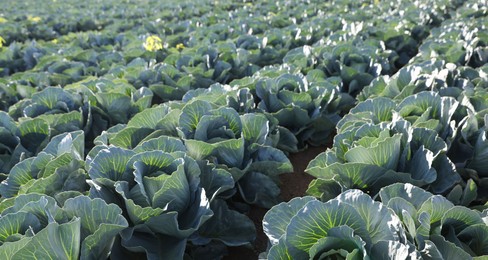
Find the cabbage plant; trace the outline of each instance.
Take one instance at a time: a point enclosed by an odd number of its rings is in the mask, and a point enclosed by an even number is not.
[[[488,51],[486,47],[487,34],[477,29],[480,23],[485,23],[487,18],[481,17],[459,18],[452,20],[451,19],[444,21],[440,27],[433,30],[431,36],[426,39],[419,49],[419,55],[414,60],[415,62],[437,58],[459,65],[464,65],[476,68],[484,65],[488,60]],[[460,16],[468,14],[473,11],[476,7],[472,9],[466,6],[465,10],[460,9]]]
[[[462,97],[463,93],[469,95],[474,87],[481,87],[485,85],[486,79],[486,66],[475,69],[470,67],[456,65],[439,59],[433,59],[431,60],[417,63],[413,63],[404,67],[391,77],[387,76],[382,76],[375,79],[367,86],[363,90],[356,98],[360,101],[364,101],[378,96],[387,97],[399,101],[409,96],[425,91],[434,91],[441,95],[455,98],[460,102],[464,101]]]
[[[340,118],[339,113],[351,105],[352,101],[345,95],[339,94],[339,87],[331,80],[326,79],[325,76],[318,71],[311,72],[309,77],[306,77],[300,73],[293,73],[294,67],[289,67],[284,66],[276,68],[272,67],[266,68],[254,75],[249,84],[251,91],[255,91],[257,98],[259,102],[257,106],[258,109],[272,116],[278,120],[280,126],[287,128],[295,135],[298,142],[298,149],[303,149],[307,143],[314,145],[324,144],[332,133],[337,122]],[[285,143],[281,146],[291,146]]]
[[[450,258],[469,259],[488,255],[487,247],[488,243],[485,238],[488,236],[488,209],[481,212],[461,206],[456,206],[443,196],[439,195],[434,195],[420,188],[407,183],[403,184],[398,183],[383,188],[379,193],[380,198],[382,203],[392,209],[401,220],[407,232],[408,239],[414,243],[424,258],[445,259]]]
[[[419,259],[420,254],[413,244],[407,240],[406,231],[400,219],[393,210],[379,202],[373,201],[370,196],[358,190],[349,190],[326,202],[321,202],[311,197],[295,198],[286,203],[282,203],[272,208],[265,216],[263,220],[263,228],[270,241],[271,246],[267,253],[262,254],[267,259],[319,259],[323,258],[344,259]]]
[[[204,89],[197,89],[186,92],[182,98],[182,102],[186,102],[185,103],[196,100],[203,100],[219,106],[226,106],[234,109],[240,114],[246,113],[255,112],[256,108],[254,97],[251,92],[249,88],[239,88],[235,86],[234,87],[217,83],[212,85],[208,88]]]
[[[379,192],[378,201],[374,201],[370,196],[359,190],[349,190],[326,202],[321,202],[311,197],[295,198],[286,203],[282,203],[272,208],[264,217],[263,228],[269,239],[270,248],[260,256],[265,259],[318,259],[322,258],[353,259],[474,259],[488,255],[486,238],[488,230],[487,217],[488,211],[479,212],[462,206],[455,206],[443,196],[432,194],[411,184],[396,183],[382,188]]]
[[[194,100],[184,106],[181,111],[178,130],[179,135],[184,141],[189,155],[198,160],[208,160],[217,165],[222,165],[232,173],[241,194],[245,201],[265,207],[270,207],[278,202],[279,189],[276,183],[279,174],[290,172],[292,168],[289,160],[281,150],[273,147],[274,141],[270,132],[270,125],[266,116],[256,113],[250,113],[239,115],[236,110],[228,107],[220,107],[214,108],[211,103],[201,100]]]
[[[44,194],[32,193],[17,196],[14,200],[0,202],[0,227],[1,231],[0,246],[0,256],[5,259],[25,259],[30,258],[53,259],[104,259],[110,256],[112,247],[119,232],[128,226],[126,219],[122,216],[122,210],[115,205],[107,203],[100,199],[91,199],[85,196],[78,196],[67,200],[61,205],[53,198]]]
[[[84,122],[86,117],[83,110],[86,110],[81,95],[75,93],[71,93],[59,87],[49,87],[39,92],[34,93],[30,99],[25,99],[10,108],[9,113],[14,119],[18,120],[25,117],[30,118],[37,118],[42,119],[48,123],[53,135],[56,135],[61,133],[84,129]]]
[[[350,110],[350,112],[337,124],[338,132],[344,132],[349,126],[357,127],[363,122],[372,122],[376,124],[382,122],[390,122],[395,119],[401,118],[411,123],[413,127],[431,129],[436,131],[440,137],[450,144],[455,137],[456,131],[462,117],[460,102],[453,98],[448,96],[444,96],[432,91],[425,91],[412,95],[398,101],[395,101],[388,98],[374,98],[358,103],[356,107]]]
[[[0,179],[4,179],[14,165],[21,160],[38,154],[47,144],[51,136],[51,132],[48,123],[41,119],[33,119],[29,118],[20,122],[20,123],[14,121],[6,112],[0,111],[0,174],[4,175]]]
[[[323,70],[328,77],[339,76],[342,82],[341,91],[347,93],[354,97],[375,78],[381,75],[392,74],[394,70],[394,62],[398,55],[394,52],[383,50],[378,46],[372,46],[348,43],[338,45],[331,48],[327,46],[319,50],[319,66],[316,68]]]
[[[468,114],[463,121],[462,127],[460,127],[458,137],[453,144],[449,152],[449,156],[452,158],[459,170],[466,178],[470,178],[479,187],[485,187],[488,182],[488,167],[486,167],[487,152],[486,148],[488,144],[486,127],[488,122],[487,110],[485,109],[475,113],[471,112],[471,110],[468,110]],[[485,203],[488,199],[488,193],[483,189],[477,189],[477,203]],[[455,197],[461,198],[460,194]]]
[[[272,128],[273,126],[265,115],[256,113],[245,113],[239,114],[233,107],[243,110],[247,109],[234,101],[246,100],[241,98],[229,99],[228,106],[218,106],[219,100],[207,101],[205,95],[200,95],[188,103],[177,102],[162,105],[147,109],[133,117],[126,125],[120,124],[109,129],[94,140],[96,145],[114,145],[128,149],[132,149],[146,141],[164,136],[180,137],[184,142],[185,150],[187,154],[198,161],[207,160],[213,164],[232,173],[233,179],[238,184],[236,188],[247,203],[256,203],[264,207],[271,207],[278,202],[279,189],[277,185],[277,175],[284,173],[291,172],[291,164],[283,151],[275,148],[280,137]],[[194,91],[187,95],[198,95]],[[266,183],[266,185],[256,185],[256,183]]]
[[[88,185],[86,184],[87,174],[84,168],[84,146],[85,138],[83,131],[79,130],[62,134],[53,137],[43,150],[35,156],[25,159],[16,164],[10,171],[7,178],[0,185],[0,195],[4,198],[13,198],[19,194],[38,193],[44,194],[54,198],[61,203],[69,198],[81,195],[88,190]]]
[[[82,81],[67,86],[63,89],[72,93],[78,93],[83,97],[84,107],[84,121],[83,130],[85,130],[87,138],[90,142],[104,131],[113,126],[119,124],[125,124],[136,114],[150,107],[154,93],[150,89],[143,87],[137,89],[124,80],[120,79],[111,78],[111,76],[101,77],[102,78],[89,77]]]
[[[352,113],[353,116],[357,116],[358,121],[345,121],[354,117],[346,117],[339,129],[343,129],[334,139],[334,145],[309,163],[306,172],[318,178],[310,184],[310,191],[316,196],[321,197],[328,194],[329,185],[335,186],[334,191],[353,188],[361,189],[376,194],[382,187],[396,182],[411,183],[421,186],[436,193],[448,192],[452,187],[462,181],[454,165],[447,156],[448,146],[435,130],[421,127],[416,127],[410,122],[400,118],[393,118],[391,122],[387,122],[391,114],[370,107],[368,112]],[[376,99],[374,103],[370,101],[369,105],[374,105],[378,108],[395,107],[394,102],[388,104],[387,100]],[[342,188],[338,190],[337,185]]]
[[[254,236],[254,230],[249,219],[243,215],[229,209],[219,194],[226,192],[234,186],[232,175],[226,171],[204,163],[199,163],[185,154],[186,148],[179,139],[162,136],[145,141],[133,149],[125,149],[114,146],[96,146],[87,156],[87,170],[90,177],[90,197],[101,198],[110,203],[115,203],[127,212],[129,227],[121,231],[121,244],[126,250],[145,253],[149,259],[182,259],[189,241],[196,245],[205,245],[214,239],[229,245],[240,245],[248,243]],[[228,225],[215,225],[226,220]]]

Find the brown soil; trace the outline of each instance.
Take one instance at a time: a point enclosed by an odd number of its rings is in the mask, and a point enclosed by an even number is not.
[[[327,149],[324,147],[310,147],[304,151],[290,155],[289,157],[294,168],[294,172],[289,174],[284,174],[280,176],[281,184],[281,198],[285,201],[289,201],[291,198],[304,196],[310,182],[312,181],[313,177],[304,172],[309,162],[313,159],[320,153]],[[257,238],[251,246],[245,246],[229,248],[229,254],[222,259],[226,260],[256,260],[261,252],[266,251],[268,241],[266,236],[263,232],[262,225],[262,220],[268,209],[256,207],[252,207],[248,216],[255,224],[257,232]]]
[[[281,197],[284,201],[288,201],[292,199],[292,198],[304,196],[309,184],[313,179],[313,177],[304,172],[310,161],[316,157],[320,153],[325,151],[327,147],[310,147],[304,151],[295,154],[291,154],[289,158],[294,168],[294,172],[291,174],[284,174],[280,176],[281,183]]]

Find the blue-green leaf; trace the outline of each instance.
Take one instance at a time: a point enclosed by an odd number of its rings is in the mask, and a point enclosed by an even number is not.
[[[66,259],[73,260],[78,259],[80,251],[80,224],[81,222],[79,218],[75,218],[71,221],[63,224],[53,223],[48,224],[47,227],[38,232],[23,248],[13,255],[12,259]]]
[[[132,178],[128,169],[129,168],[127,164],[130,158],[134,155],[133,151],[120,148],[116,147],[109,147],[109,148],[101,150],[93,159],[88,167],[88,173],[91,179],[104,178],[114,181],[114,182],[123,180],[128,181]]]
[[[49,126],[46,121],[36,118],[34,119],[28,119],[20,123],[16,134],[20,137],[21,143],[24,147],[32,153],[37,154],[43,147],[47,142],[50,135],[50,131]]]
[[[472,256],[461,248],[457,246],[453,243],[448,241],[443,237],[439,235],[431,235],[430,239],[444,259],[472,259]]]
[[[416,208],[420,208],[422,204],[432,196],[432,194],[420,188],[410,184],[396,183],[398,184],[393,184],[383,188],[380,190],[379,195],[383,203],[389,203],[389,201],[396,197],[402,198],[409,202]]]
[[[327,257],[334,258],[335,256],[340,257],[344,257],[352,259],[359,259],[364,258],[368,255],[366,249],[366,243],[358,236],[354,234],[354,230],[347,226],[339,226],[330,229],[327,236],[318,240],[309,250],[309,256],[314,259],[323,257]]]
[[[25,236],[24,235],[29,228],[37,232],[41,228],[41,224],[37,218],[33,213],[27,212],[16,212],[9,214],[3,215],[0,219],[0,242],[2,245],[6,242],[10,242],[19,241],[13,238],[17,235]]]
[[[365,220],[366,224],[365,228],[369,233],[373,243],[376,243],[383,240],[404,241],[406,240],[405,234],[400,219],[395,215],[393,211],[389,209],[382,204],[378,202],[373,201],[370,196],[358,190],[347,190],[336,198],[341,202],[347,203],[355,208],[363,220]]]
[[[292,218],[294,216],[301,210],[306,203],[315,199],[312,197],[298,197],[294,198],[288,202],[283,202],[275,206],[268,211],[264,217],[263,222],[263,230],[272,244],[277,244],[282,236],[285,235],[287,226]]]
[[[374,244],[371,250],[371,256],[370,254],[371,259],[393,259],[397,260],[404,259],[413,260],[418,259],[422,259],[420,253],[416,250],[415,246],[407,244],[403,244],[397,241],[379,241],[378,243]]]
[[[398,164],[400,153],[401,140],[402,136],[396,133],[393,137],[386,137],[384,140],[378,141],[377,145],[368,148],[361,146],[357,146],[350,149],[344,155],[348,162],[366,163],[383,167],[387,169],[395,170]]]
[[[214,215],[199,228],[198,235],[203,236],[196,239],[192,239],[192,242],[196,244],[206,244],[213,240],[217,240],[222,242],[228,246],[239,246],[247,244],[254,240],[256,236],[256,229],[253,222],[246,216],[234,210],[229,209],[225,201],[218,199],[212,202],[211,207]]]
[[[129,225],[122,215],[122,210],[117,206],[113,204],[108,205],[102,199],[96,199],[92,200],[85,196],[80,196],[75,198],[66,200],[63,209],[67,214],[68,218],[79,217],[81,222],[81,239],[82,243],[81,248],[81,255],[80,259],[99,259],[106,258],[109,256],[115,236],[121,231]]]
[[[181,140],[177,138],[166,136],[159,136],[161,137],[151,139],[144,141],[137,146],[133,149],[136,153],[139,153],[144,151],[148,151],[159,150],[164,152],[171,153],[177,151],[186,151],[186,147],[185,146]]]
[[[137,114],[132,118],[131,118],[127,124],[127,127],[148,128],[151,129],[156,129],[156,127],[158,123],[164,116],[168,114],[170,108],[164,105],[161,105],[156,107],[146,109],[141,112]]]
[[[359,235],[366,243],[371,243],[370,235],[365,227],[367,226],[365,222],[354,208],[349,204],[334,200],[324,203],[318,201],[312,200],[305,205],[291,220],[287,228],[287,240],[290,244],[303,251],[308,251],[317,241],[326,236],[331,228],[346,225],[354,230],[355,234]]]
[[[186,138],[192,138],[193,134],[196,129],[201,117],[209,113],[212,108],[210,104],[204,101],[196,100],[196,101],[186,104],[182,111],[179,120],[179,125],[182,131]]]

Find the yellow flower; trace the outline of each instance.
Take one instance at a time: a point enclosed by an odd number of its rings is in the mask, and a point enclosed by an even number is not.
[[[153,35],[148,37],[147,37],[146,41],[144,44],[144,48],[148,51],[155,51],[160,50],[163,48],[162,41],[158,36]]]
[[[0,36],[0,48],[4,47],[3,46],[3,44],[7,43],[6,42],[4,38]]]
[[[176,45],[176,49],[179,51],[183,50],[185,48],[184,44],[180,43]]]
[[[51,40],[52,43],[57,44],[58,43],[58,39],[55,39]]]
[[[37,16],[33,16],[29,15],[28,17],[28,21],[36,23],[41,21],[41,18]]]
[[[9,21],[3,17],[0,17],[0,23],[5,23]]]

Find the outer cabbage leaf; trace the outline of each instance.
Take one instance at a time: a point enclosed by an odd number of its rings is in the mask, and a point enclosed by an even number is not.
[[[10,234],[3,234],[3,238],[7,239],[0,248],[0,254],[11,259],[20,259],[40,257],[45,258],[79,259],[96,259],[109,256],[115,238],[120,231],[127,227],[127,222],[123,216],[121,209],[114,205],[108,205],[100,199],[92,200],[84,196],[80,196],[66,200],[64,207],[60,208],[54,199],[45,195],[32,193],[25,195],[20,195],[15,198],[12,205],[3,210],[0,220],[4,228],[10,227]],[[10,221],[13,217],[15,222]]]
[[[378,202],[374,202],[369,196],[358,190],[348,190],[337,197],[324,203],[310,197],[296,198],[289,202],[280,204],[272,208],[264,218],[263,226],[272,246],[268,252],[268,258],[280,257],[284,259],[305,259],[311,257],[331,257],[335,256],[361,259],[371,257],[379,253],[377,249],[386,246],[399,249],[391,251],[391,257],[401,257],[406,253],[414,258],[418,255],[417,250],[407,241],[404,229],[400,219],[392,210]]]

